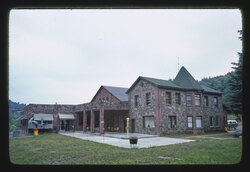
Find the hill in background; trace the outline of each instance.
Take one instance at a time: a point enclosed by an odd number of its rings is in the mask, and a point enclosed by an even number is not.
[[[15,102],[11,101],[13,100],[9,100],[9,111],[16,111],[21,110],[27,105],[22,103],[21,104],[18,102],[19,103]]]

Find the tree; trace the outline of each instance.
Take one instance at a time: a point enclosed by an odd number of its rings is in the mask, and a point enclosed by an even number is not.
[[[239,52],[238,53],[239,58],[237,63],[235,62],[230,63],[233,65],[234,72],[231,72],[230,74],[230,78],[228,82],[229,87],[230,91],[229,100],[230,106],[230,110],[237,115],[241,115],[242,113],[242,82],[243,78],[242,74],[243,56],[243,54]],[[240,35],[239,39],[242,40],[242,32],[241,30],[237,32],[239,32],[241,36]]]

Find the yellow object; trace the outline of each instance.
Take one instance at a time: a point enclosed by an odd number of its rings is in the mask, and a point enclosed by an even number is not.
[[[224,127],[225,132],[228,132],[228,128],[226,127]]]
[[[36,127],[34,130],[34,135],[37,136],[38,134],[38,129]]]

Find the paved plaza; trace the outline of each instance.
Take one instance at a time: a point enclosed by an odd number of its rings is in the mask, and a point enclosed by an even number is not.
[[[95,134],[91,134],[80,132],[60,132],[60,134],[73,137],[96,142],[126,148],[148,148],[157,146],[161,146],[175,144],[189,142],[193,141],[195,140],[186,139],[174,138],[164,137],[160,137],[156,135],[150,135],[135,133],[128,134],[126,133],[106,133],[103,135]],[[128,138],[128,136],[133,136],[131,135],[139,137],[138,138],[138,143],[135,145],[130,145]]]

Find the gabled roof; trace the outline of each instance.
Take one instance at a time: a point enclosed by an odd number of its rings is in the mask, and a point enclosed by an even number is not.
[[[128,101],[128,94],[127,96],[126,91],[129,89],[127,88],[120,87],[106,86],[101,86],[91,101],[92,102],[98,94],[103,88],[107,90],[110,93],[119,100],[122,101]]]
[[[127,91],[126,93],[129,93],[140,80],[143,80],[150,83],[155,86],[159,88],[163,88],[181,90],[198,90],[203,91],[208,93],[221,94],[223,93],[203,85],[200,85],[198,81],[196,81],[193,77],[185,68],[186,67],[182,67],[173,81],[169,80],[165,80],[153,78],[146,77],[140,76],[137,79]]]
[[[202,89],[203,87],[204,92],[211,93],[221,94],[223,93],[219,91],[211,88],[204,85],[201,85]]]
[[[168,80],[164,80],[160,79],[152,78],[147,77],[139,76],[137,79],[128,90],[127,93],[141,80],[142,80],[146,81],[159,88],[168,88],[177,89],[181,89],[181,87],[173,83],[172,81]]]
[[[198,81],[195,80],[191,74],[187,71],[185,67],[182,67],[173,81],[173,83],[174,83],[179,86],[183,88],[183,89],[198,90],[203,90],[203,89],[200,85]]]

